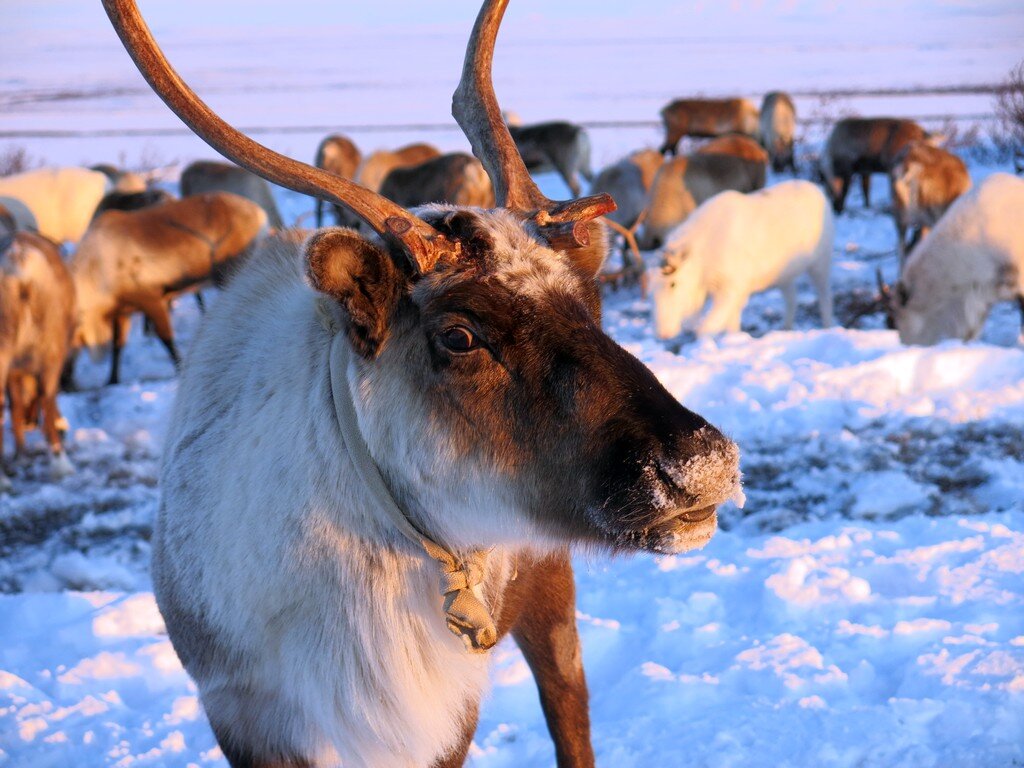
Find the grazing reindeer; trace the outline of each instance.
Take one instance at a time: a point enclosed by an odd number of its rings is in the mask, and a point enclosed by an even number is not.
[[[441,155],[440,150],[433,146],[425,143],[415,143],[393,151],[379,150],[373,153],[365,160],[358,173],[357,180],[361,185],[375,192],[380,190],[380,186],[391,171],[397,168],[415,166]]]
[[[428,160],[418,165],[393,169],[386,177],[379,190],[383,196],[404,207],[412,207],[431,202],[444,202],[466,207],[493,208],[495,200],[493,188],[481,163],[475,158],[464,153],[450,153]]]
[[[40,235],[27,232],[20,232],[0,243],[0,464],[2,460],[5,391],[9,393],[12,429],[17,453],[24,452],[26,426],[41,413],[43,430],[50,452],[51,472],[58,477],[73,471],[61,444],[59,425],[63,421],[57,403],[60,374],[69,349],[75,321],[75,293],[73,284],[56,244]],[[0,466],[0,491],[11,487],[5,473]]]
[[[177,366],[179,359],[170,318],[170,300],[182,293],[194,290],[209,282],[221,282],[267,226],[266,213],[253,202],[230,192],[197,195],[134,211],[109,210],[97,218],[73,256],[70,265],[78,298],[78,320],[75,347],[85,346],[98,356],[103,346],[113,343],[109,384],[119,383],[120,352],[126,342],[133,312],[143,312]]]
[[[1021,216],[1024,211],[1024,180],[1005,173],[995,173],[956,200],[931,232],[912,250],[894,290],[879,283],[890,326],[898,330],[901,342],[905,344],[931,345],[946,339],[974,340],[981,334],[991,308],[1001,301],[1017,301],[1021,311],[1024,339],[1024,238],[1022,234]]]
[[[875,173],[889,173],[901,151],[912,142],[925,140],[929,136],[921,126],[911,120],[890,118],[846,118],[836,123],[827,140],[820,164],[820,169],[825,187],[832,200],[833,209],[836,214],[842,213],[852,177],[856,174],[860,175],[865,206],[870,208],[870,174]]]
[[[679,140],[684,136],[711,138],[734,132],[757,138],[759,117],[757,107],[748,100],[740,98],[718,99],[697,98],[675,100],[664,107],[660,112],[666,133],[666,138],[660,150],[662,154],[676,154]]]
[[[573,579],[566,546],[579,541],[618,550],[677,552],[703,545],[715,531],[715,506],[739,493],[738,449],[703,419],[682,407],[644,366],[601,331],[596,274],[604,254],[603,228],[592,220],[615,206],[607,196],[554,204],[533,183],[503,122],[491,83],[491,58],[506,0],[486,1],[473,31],[452,110],[492,180],[499,208],[488,211],[438,204],[409,211],[364,187],[274,153],[225,124],[174,74],[130,0],[104,0],[112,21],[150,83],[192,128],[221,152],[276,183],[347,206],[377,233],[369,238],[347,229],[320,230],[302,250],[248,265],[208,315],[185,368],[167,437],[153,555],[155,592],[175,649],[196,682],[222,751],[233,766],[458,766],[468,752],[487,675],[487,652],[506,631],[514,635],[535,673],[560,766],[592,766],[586,687],[574,615]]]
[[[354,179],[362,161],[361,153],[353,141],[341,134],[332,134],[323,139],[317,149],[315,160],[315,166],[347,179]],[[317,197],[316,204],[316,224],[317,228],[321,227],[323,222],[324,201]],[[339,207],[334,207],[336,223],[341,223],[344,219],[343,209]]]
[[[759,124],[759,139],[770,156],[773,170],[777,173],[781,173],[788,167],[796,175],[794,151],[794,140],[796,128],[796,110],[792,99],[786,92],[772,91],[765,95],[761,105]]]
[[[900,152],[890,173],[893,212],[898,238],[897,243],[901,269],[907,254],[930,230],[955,200],[970,189],[972,184],[966,165],[959,157],[947,151],[924,142],[912,142]],[[909,230],[914,230],[909,244],[906,237]]]
[[[284,225],[270,187],[266,180],[232,164],[216,161],[195,161],[187,166],[182,173],[180,180],[180,190],[183,198],[210,192],[229,192],[251,200],[261,207],[266,214],[269,226],[275,229],[282,229]]]
[[[111,164],[105,163],[91,166],[90,170],[102,173],[108,178],[110,190],[126,194],[144,192],[147,188],[146,180],[140,175],[131,171],[127,171]]]
[[[574,198],[581,194],[579,179],[580,174],[589,182],[593,181],[590,159],[591,150],[589,137],[584,128],[569,122],[556,121],[527,125],[519,125],[517,118],[507,119],[508,129],[528,170],[535,173],[554,171],[560,175],[569,188]]]

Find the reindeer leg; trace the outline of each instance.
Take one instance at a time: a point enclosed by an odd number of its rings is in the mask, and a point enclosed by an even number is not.
[[[4,492],[10,490],[11,484],[7,477],[7,467],[3,458],[5,415],[6,417],[6,394],[8,379],[8,367],[5,361],[0,361],[0,492]]]
[[[1022,325],[1021,332],[1021,337],[1024,341],[1024,293],[1017,296],[1017,300],[1021,315],[1021,321]]]
[[[871,205],[870,200],[870,190],[871,178],[870,173],[865,172],[860,174],[861,185],[862,189],[865,207],[866,209],[870,209]]]
[[[176,369],[180,368],[180,358],[174,340],[169,308],[166,303],[160,300],[155,300],[147,303],[142,309],[148,318],[152,321],[155,331],[171,358]]]
[[[321,228],[323,220],[323,214],[324,202],[318,198],[316,199],[315,214],[316,228]]]
[[[545,578],[533,579],[531,593],[525,601],[512,633],[532,670],[538,686],[541,703],[554,744],[559,768],[591,768],[595,762],[590,737],[588,695],[575,616],[575,589],[571,564],[567,551],[542,561],[540,568]]]
[[[23,457],[25,449],[25,438],[26,424],[25,419],[27,404],[24,397],[24,388],[20,374],[16,373],[9,378],[9,393],[12,431],[15,443],[15,457]]]
[[[40,381],[41,395],[41,404],[43,420],[43,431],[50,449],[50,463],[51,475],[58,479],[72,474],[74,470],[64,450],[61,437],[60,422],[64,420],[58,408],[57,397],[59,381],[59,369],[48,374],[44,380]]]
[[[120,313],[116,313],[112,320],[113,335],[112,344],[112,350],[111,369],[107,384],[110,385],[117,385],[120,381],[120,363],[121,351],[126,343],[128,334],[130,329],[130,315],[124,315]]]

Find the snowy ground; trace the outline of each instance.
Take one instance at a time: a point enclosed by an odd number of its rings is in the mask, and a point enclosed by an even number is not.
[[[744,315],[744,333],[698,342],[657,342],[651,332],[650,303],[634,288],[605,294],[607,331],[652,368],[676,397],[733,436],[741,444],[748,501],[744,510],[724,509],[721,531],[703,551],[685,556],[577,560],[579,613],[598,761],[603,766],[1024,766],[1024,356],[1013,306],[996,308],[979,343],[908,349],[871,314],[849,329],[820,330],[810,284],[801,287],[797,331],[778,332],[783,302],[777,293],[755,297]],[[161,345],[135,330],[123,360],[124,385],[104,388],[105,363],[78,362],[79,393],[61,396],[77,473],[55,485],[46,476],[41,439],[33,435],[34,461],[17,468],[14,493],[0,498],[0,766],[224,765],[191,684],[176,660],[149,592],[149,543],[163,430],[176,383]],[[927,16],[915,43],[902,42],[894,19],[873,43],[866,20],[845,25],[853,42],[832,52],[812,43],[823,22],[808,11],[798,32],[773,45],[748,89],[940,85],[996,80],[1013,62],[1024,16],[1014,4],[994,2],[975,14],[968,5],[938,4],[957,24]],[[123,53],[77,31],[104,28],[93,12],[66,0],[47,0],[24,10],[0,71],[0,133],[63,128],[68,114],[79,127],[161,128],[175,123],[134,80]],[[321,80],[335,65],[327,56],[310,77],[277,79],[253,100],[249,77],[292,70],[298,53],[293,30],[280,33],[281,56],[238,64],[247,52],[230,20],[189,46],[187,26],[164,10],[163,29],[202,64],[193,70],[238,117],[260,123],[270,114],[284,127],[337,120],[338,108],[309,113],[314,97],[297,85]],[[470,764],[482,768],[554,764],[529,669],[512,643],[494,652],[493,693],[484,708]],[[871,295],[876,266],[892,278],[896,264],[885,184],[877,178],[870,212],[853,192],[851,209],[838,220],[833,276],[840,322],[846,324]],[[429,122],[459,58],[463,29],[442,28],[411,83],[399,83],[385,61],[383,80],[340,84],[379,123]],[[552,76],[555,92],[519,110],[527,117],[628,117],[664,102],[669,79],[663,72],[639,89],[612,65],[614,87],[599,99]],[[9,140],[35,156],[70,162],[116,159],[115,146],[134,159],[159,150],[164,159],[211,154],[184,137],[35,138],[19,135]],[[510,56],[498,64],[499,92],[525,99],[525,84],[501,77],[530,49],[570,65],[564,46],[538,45],[521,18],[510,26]],[[595,159],[601,162],[659,138],[653,127],[594,131]],[[68,80],[56,63],[36,69],[23,64],[64,46],[89,63]],[[610,17],[585,22],[592,37],[571,56],[601,55],[615,21]],[[175,328],[186,346],[201,317],[188,299],[176,307]],[[727,14],[702,17],[718,34],[704,44],[728,61]],[[278,148],[311,155],[312,133],[264,135]],[[963,94],[933,107],[964,118],[989,105]],[[611,62],[639,60],[638,31],[609,46]],[[698,75],[708,93],[730,88],[736,73],[708,67]],[[365,131],[370,146],[420,138],[407,124],[392,133]],[[107,89],[87,97],[47,99],[57,88],[92,83]],[[282,207],[293,220],[311,208],[308,200],[282,192]],[[752,10],[749,30],[782,10],[768,2]],[[262,42],[275,43],[259,9],[248,23]],[[379,94],[415,91],[406,114]],[[885,102],[911,115],[925,102],[903,97]],[[541,183],[552,196],[565,196],[559,181],[543,176]],[[59,21],[49,34],[38,33],[39,17]],[[455,131],[426,137],[459,146]],[[998,168],[972,164],[975,182]],[[275,105],[282,94],[295,102],[287,115]],[[893,6],[903,15],[924,4],[904,1]],[[324,52],[327,32],[308,44]],[[909,65],[885,69],[887,55]],[[467,5],[450,19],[473,15]],[[339,52],[346,66],[357,54]]]

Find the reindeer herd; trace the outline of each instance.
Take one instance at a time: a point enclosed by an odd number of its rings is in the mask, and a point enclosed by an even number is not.
[[[507,0],[486,0],[474,28],[452,110],[474,153],[444,153],[426,143],[365,155],[348,136],[328,135],[310,166],[273,153],[220,120],[173,72],[131,0],[103,0],[112,23],[149,84],[192,129],[234,163],[199,161],[182,170],[179,198],[109,166],[36,170],[0,180],[0,416],[9,408],[17,453],[34,425],[45,435],[55,476],[73,471],[62,447],[58,389],[72,384],[75,353],[110,354],[112,384],[133,316],[142,313],[176,365],[182,364],[170,321],[174,300],[209,285],[228,286],[204,320],[183,369],[167,439],[153,549],[155,592],[175,649],[196,681],[221,748],[232,765],[461,765],[468,751],[486,675],[485,653],[505,632],[515,636],[534,672],[560,765],[592,766],[586,691],[574,618],[573,578],[567,547],[577,542],[622,551],[680,552],[703,545],[714,532],[716,506],[741,497],[737,447],[701,417],[687,410],[601,329],[599,279],[612,239],[623,235],[639,274],[647,250],[657,336],[736,331],[750,295],[777,286],[785,297],[785,328],[794,325],[797,279],[806,273],[816,288],[822,325],[833,323],[830,277],[835,224],[856,174],[868,204],[870,174],[889,174],[902,277],[879,293],[903,342],[931,344],[944,338],[974,339],[994,302],[1024,297],[1024,180],[998,173],[973,189],[965,164],[911,120],[844,118],[834,126],[809,181],[796,178],[765,188],[767,170],[796,175],[795,106],[785,92],[767,93],[759,109],[747,99],[680,99],[661,110],[666,136],[660,150],[640,149],[593,174],[587,132],[567,121],[525,126],[501,111],[491,85],[491,57]],[[286,229],[268,181],[316,198],[316,230]],[[546,170],[558,172],[576,199],[587,181],[591,197],[558,203],[544,197],[528,174]],[[709,140],[680,155],[683,138]]]

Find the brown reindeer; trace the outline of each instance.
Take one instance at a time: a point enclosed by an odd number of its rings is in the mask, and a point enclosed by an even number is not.
[[[352,140],[340,134],[333,134],[324,138],[318,146],[315,159],[316,166],[347,179],[354,179],[362,161],[362,155],[358,148]],[[325,203],[317,198],[316,203],[316,227],[321,227],[323,223],[323,211]],[[343,209],[334,207],[336,223],[342,222],[345,217]]]
[[[749,192],[764,188],[766,173],[766,162],[747,159],[730,154],[709,153],[673,158],[662,165],[657,173],[650,192],[650,203],[636,239],[640,248],[647,250],[659,247],[664,243],[670,231],[685,220],[698,206],[720,192],[727,190]]]
[[[12,430],[17,454],[25,450],[25,430],[42,415],[42,428],[50,451],[51,471],[58,476],[69,473],[72,468],[64,452],[58,427],[63,420],[58,409],[57,396],[61,371],[69,349],[75,321],[75,290],[67,268],[62,261],[58,246],[47,238],[28,232],[20,232],[0,243],[0,464],[2,460],[5,393],[9,394]],[[5,473],[0,465],[0,490],[10,487]]]
[[[390,172],[398,168],[408,167],[418,165],[442,154],[436,147],[426,143],[414,143],[393,151],[383,150],[376,151],[367,157],[360,168],[356,180],[363,186],[373,191],[379,191],[381,185]]]
[[[970,189],[972,185],[968,169],[962,160],[954,154],[924,142],[913,142],[905,147],[897,156],[890,175],[894,219],[898,237],[897,244],[901,267],[907,254],[930,230],[955,200]],[[907,232],[912,230],[912,239],[907,243]]]
[[[713,139],[703,144],[696,150],[694,154],[719,154],[728,155],[753,162],[767,165],[770,155],[755,140],[743,135],[731,134]]]
[[[251,200],[261,207],[266,213],[269,226],[275,229],[282,228],[284,224],[270,186],[267,181],[233,164],[216,161],[195,161],[187,166],[182,173],[180,180],[180,190],[183,198],[210,192],[229,192]]]
[[[528,170],[534,173],[555,171],[562,177],[574,197],[578,197],[581,192],[579,181],[580,174],[589,182],[594,181],[590,163],[590,139],[585,129],[570,122],[554,121],[521,126],[514,120],[508,124],[508,129]]]
[[[678,143],[683,136],[711,138],[734,132],[754,137],[758,135],[758,111],[755,105],[748,100],[740,98],[719,99],[698,98],[675,100],[664,107],[660,112],[667,136],[660,150],[662,154],[676,154]]]
[[[132,313],[143,312],[177,366],[179,357],[173,336],[169,306],[174,297],[210,282],[221,283],[237,260],[244,255],[267,224],[266,213],[252,201],[231,193],[218,192],[193,196],[130,212],[111,210],[100,215],[87,232],[70,263],[78,298],[77,346],[85,346],[95,353],[108,343],[113,343],[109,384],[118,384],[120,353],[127,339]]]
[[[901,151],[911,142],[924,140],[929,137],[921,126],[911,120],[892,118],[846,118],[835,124],[827,140],[821,160],[820,167],[826,189],[832,200],[834,212],[838,214],[842,212],[853,175],[860,174],[865,206],[870,207],[870,174],[875,173],[889,173]]]
[[[431,202],[443,202],[462,206],[490,208],[494,206],[494,191],[482,165],[476,158],[464,153],[450,153],[426,161],[418,165],[393,169],[386,177],[379,190],[382,195],[404,207],[412,207]]]
[[[362,186],[274,153],[225,124],[174,74],[130,0],[104,0],[112,21],[150,83],[193,129],[227,156],[283,186],[345,205],[366,221],[374,236],[338,228],[317,231],[301,250],[248,264],[217,303],[195,341],[168,430],[153,548],[154,590],[174,648],[193,677],[221,749],[232,766],[459,766],[468,754],[487,677],[487,652],[506,633],[513,635],[534,671],[559,766],[592,767],[587,691],[576,624],[569,544],[582,543],[614,550],[679,552],[704,545],[715,529],[715,506],[739,492],[738,448],[706,421],[682,407],[647,368],[601,331],[596,275],[604,256],[603,227],[593,219],[615,208],[606,195],[557,204],[543,196],[530,177],[500,114],[490,77],[494,44],[506,1],[485,1],[473,31],[452,111],[491,178],[499,208],[487,211],[440,204],[407,210]]]

